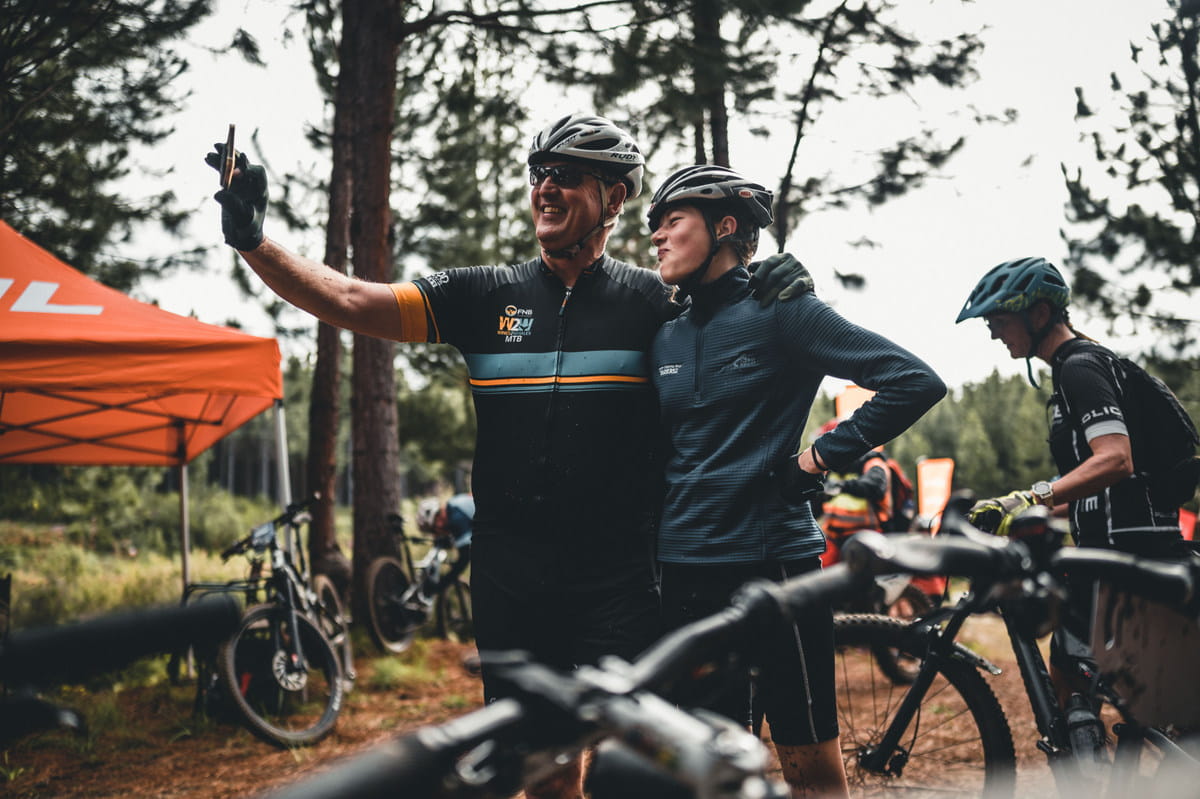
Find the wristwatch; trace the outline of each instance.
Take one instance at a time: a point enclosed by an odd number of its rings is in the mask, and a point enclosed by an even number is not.
[[[1055,503],[1053,485],[1048,481],[1042,480],[1034,483],[1031,489],[1031,493],[1036,502],[1049,507],[1053,507]]]

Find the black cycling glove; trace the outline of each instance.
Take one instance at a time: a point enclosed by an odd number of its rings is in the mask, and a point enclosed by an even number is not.
[[[774,480],[781,497],[790,504],[799,504],[820,497],[825,495],[824,475],[820,473],[811,473],[801,469],[797,461],[797,456],[790,456],[777,464],[768,475]]]
[[[777,299],[784,301],[814,290],[813,278],[804,265],[793,256],[787,253],[776,253],[759,262],[753,262],[747,267],[751,274],[750,281],[753,296],[758,299],[761,307],[766,307]]]
[[[267,180],[265,170],[261,165],[250,165],[245,154],[240,152],[236,155],[235,166],[237,172],[232,179],[229,186],[217,192],[214,197],[222,206],[221,220],[224,237],[227,244],[240,251],[251,251],[260,245],[264,238],[262,228],[268,200]],[[225,143],[215,143],[213,152],[208,153],[205,158],[206,163],[220,172],[224,158]]]

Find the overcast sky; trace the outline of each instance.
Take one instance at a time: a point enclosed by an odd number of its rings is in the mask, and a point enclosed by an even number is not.
[[[1084,86],[1093,102],[1106,98],[1109,72],[1130,70],[1129,42],[1146,43],[1151,22],[1165,15],[1163,1],[989,0],[965,4],[905,2],[904,13],[918,15],[931,36],[980,30],[987,47],[978,63],[980,79],[965,90],[878,102],[861,101],[840,110],[801,151],[804,164],[854,164],[864,158],[879,131],[889,132],[889,122],[911,118],[949,131],[967,130],[967,144],[943,176],[912,195],[875,210],[809,217],[787,244],[813,271],[820,294],[849,318],[890,337],[925,358],[951,386],[981,379],[998,367],[1005,374],[1024,374],[1024,362],[1009,362],[1002,346],[989,340],[982,323],[952,324],[961,304],[979,276],[998,262],[1028,255],[1042,255],[1058,264],[1066,250],[1059,237],[1066,197],[1059,163],[1087,166],[1087,151],[1073,119],[1076,86]],[[254,155],[248,136],[256,130],[261,148],[279,171],[307,165],[323,176],[329,166],[302,143],[303,124],[321,112],[302,38],[291,38],[277,25],[284,3],[220,0],[217,15],[198,30],[188,51],[194,65],[194,92],[169,144],[137,157],[172,172],[168,177],[184,205],[196,209],[189,245],[220,242],[218,211],[211,199],[216,177],[201,158],[230,122],[237,122],[241,144]],[[235,301],[225,254],[217,250],[211,274],[180,277],[146,291],[168,309],[217,323],[236,315],[248,331],[270,336],[271,327],[261,311]],[[777,186],[793,135],[784,119],[767,142],[734,135],[733,166]],[[203,47],[221,44],[233,19],[261,40],[269,70],[245,66],[232,57],[214,59]],[[1017,110],[1017,124],[963,129],[966,105],[988,111]],[[268,217],[266,229],[286,244],[320,257],[322,236],[299,238]],[[865,292],[843,291],[832,277],[834,270],[863,273],[869,283]],[[873,248],[852,247],[849,243],[867,236],[879,244]],[[546,98],[531,90],[531,109]],[[560,109],[547,107],[546,119]],[[1075,319],[1087,331],[1087,318]],[[654,164],[663,171],[676,165]]]

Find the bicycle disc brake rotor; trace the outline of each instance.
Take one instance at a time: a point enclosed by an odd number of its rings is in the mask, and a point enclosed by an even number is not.
[[[307,682],[307,672],[303,670],[296,670],[289,668],[289,653],[282,649],[278,649],[272,659],[272,672],[278,684],[285,690],[293,692],[299,691],[304,688]]]

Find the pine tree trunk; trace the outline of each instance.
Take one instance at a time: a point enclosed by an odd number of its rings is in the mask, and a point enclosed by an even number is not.
[[[338,546],[334,511],[336,503],[337,441],[339,425],[342,349],[339,329],[319,321],[317,328],[317,355],[314,368],[309,411],[309,441],[307,471],[307,488],[321,495],[312,510],[309,545],[309,558],[313,572],[328,575],[344,598],[348,598],[352,575],[350,562]],[[349,245],[352,136],[351,82],[338,80],[335,90],[329,206],[324,262],[341,272],[345,272]],[[339,72],[346,75],[355,54],[344,36],[339,49]]]
[[[709,0],[699,0],[693,8],[692,17],[696,54],[694,65],[694,85],[701,112],[695,139],[698,152],[697,163],[709,163],[729,167],[730,163],[728,136],[728,114],[725,101],[725,78],[723,72],[724,55],[720,32],[721,11],[720,4]],[[711,146],[711,161],[705,158],[703,151],[703,125],[706,118]]]
[[[401,17],[399,0],[345,0],[343,7],[343,35],[354,61],[338,80],[350,79],[353,143],[351,186],[352,208],[351,238],[354,274],[364,280],[388,282],[393,276],[390,203],[390,152],[398,46],[394,27]],[[372,558],[387,551],[386,515],[399,507],[399,454],[393,342],[358,335],[354,337],[352,388],[354,545],[353,556],[355,617],[365,618],[365,573]]]

